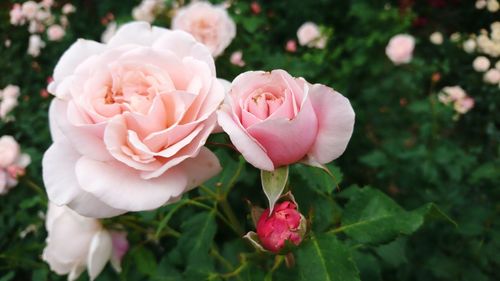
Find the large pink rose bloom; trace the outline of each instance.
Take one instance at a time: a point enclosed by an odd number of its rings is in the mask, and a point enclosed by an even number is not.
[[[54,80],[49,86],[49,91],[56,96],[51,105],[49,114],[53,143],[44,155],[43,164],[43,175],[49,199],[58,205],[66,205],[83,215],[93,217],[109,217],[129,211],[138,211],[154,209],[178,199],[182,193],[196,186],[219,172],[220,166],[216,156],[203,145],[216,124],[215,112],[224,98],[224,86],[216,79],[214,62],[208,49],[185,32],[153,27],[144,22],[135,22],[122,26],[106,45],[86,40],[79,40],[70,47],[59,61],[54,71]]]
[[[415,42],[414,38],[410,35],[406,34],[400,34],[391,38],[386,48],[386,54],[393,63],[397,65],[401,64],[408,63],[412,60],[414,48],[415,46]]]
[[[326,86],[318,84],[311,84],[302,78],[294,78],[285,71],[281,70],[275,70],[271,72],[255,71],[246,72],[236,77],[231,86],[230,92],[227,96],[225,103],[218,112],[218,122],[236,147],[251,164],[260,169],[271,171],[280,166],[291,164],[300,161],[304,161],[314,165],[325,164],[340,156],[344,151],[353,132],[354,120],[355,115],[348,99],[332,89]]]
[[[207,2],[196,2],[196,1],[183,8],[179,9],[172,21],[172,29],[179,29],[190,33],[200,42],[206,45],[210,50],[213,56],[215,57],[219,56],[232,41],[236,34],[236,28],[235,24],[228,14],[225,8],[221,5],[215,6]]]

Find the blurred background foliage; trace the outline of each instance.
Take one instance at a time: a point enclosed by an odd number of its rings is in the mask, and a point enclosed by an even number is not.
[[[483,83],[481,75],[473,70],[472,62],[476,55],[464,52],[460,45],[447,39],[452,33],[471,34],[489,26],[499,15],[475,9],[474,1],[456,0],[389,1],[369,0],[344,1],[340,0],[257,1],[262,9],[260,13],[251,12],[251,1],[232,1],[229,11],[237,26],[237,37],[216,62],[218,76],[230,80],[245,70],[268,70],[282,68],[311,82],[329,85],[350,99],[356,112],[355,130],[347,151],[329,167],[336,176],[334,180],[317,170],[299,165],[292,167],[290,188],[294,193],[302,211],[311,219],[312,231],[308,240],[295,251],[297,265],[291,269],[286,268],[282,259],[258,254],[234,231],[218,219],[219,206],[192,204],[196,198],[209,196],[203,188],[193,191],[178,203],[155,211],[130,214],[103,223],[122,226],[128,230],[131,247],[124,260],[120,280],[323,280],[332,275],[334,280],[430,280],[470,281],[497,280],[500,263],[500,174],[499,87]],[[43,218],[47,202],[41,178],[41,158],[50,143],[46,111],[51,98],[41,95],[58,59],[73,41],[81,37],[98,41],[105,28],[101,21],[111,12],[120,24],[131,20],[131,9],[141,1],[130,0],[110,1],[87,0],[71,1],[78,10],[69,16],[70,25],[62,42],[49,42],[37,59],[27,55],[29,33],[25,27],[10,26],[8,13],[14,1],[1,0],[0,5],[0,42],[11,40],[11,47],[0,44],[0,89],[11,83],[21,86],[20,104],[13,112],[16,122],[0,123],[0,135],[12,134],[33,160],[27,174],[9,194],[0,197],[0,280],[64,280],[52,273],[40,257],[46,236]],[[226,196],[245,230],[253,230],[246,201],[265,207],[265,201],[259,185],[258,171],[226,149],[209,145],[218,155],[226,170],[204,186],[221,196]],[[297,28],[307,21],[313,21],[331,33],[326,49],[299,47],[295,53],[286,52],[284,46],[289,39],[296,39]],[[395,67],[385,56],[385,47],[390,38],[397,33],[409,33],[416,37],[417,42],[413,62]],[[475,100],[475,107],[457,120],[453,120],[453,109],[438,102],[436,94],[443,86],[461,85]],[[385,221],[377,221],[366,228],[341,229],[359,220],[382,217]],[[243,50],[244,67],[232,66],[228,57],[236,50]],[[442,45],[432,45],[428,38],[433,31],[443,32],[445,39]],[[117,275],[108,267],[97,280],[117,280]],[[167,12],[156,19],[155,24],[168,27],[171,13]],[[424,217],[444,216],[435,206],[453,220],[430,220],[421,228]],[[216,135],[209,142],[228,142],[224,135]],[[172,7],[172,1],[166,1],[167,7]],[[318,270],[320,262],[328,263]],[[69,1],[56,1],[59,6]]]

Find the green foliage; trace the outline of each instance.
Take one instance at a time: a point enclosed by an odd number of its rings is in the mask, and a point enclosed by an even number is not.
[[[293,250],[296,265],[288,269],[284,257],[256,252],[242,237],[248,231],[256,230],[250,218],[248,202],[264,208],[268,205],[259,181],[259,172],[230,147],[228,138],[222,133],[210,137],[206,145],[216,153],[224,169],[220,174],[182,197],[178,202],[149,212],[133,213],[104,221],[104,226],[126,229],[131,247],[122,263],[122,273],[115,273],[109,265],[96,280],[321,280],[448,281],[495,280],[500,263],[500,226],[498,221],[500,190],[500,123],[498,86],[484,84],[482,75],[473,70],[472,61],[478,55],[465,53],[459,44],[447,39],[452,32],[459,32],[464,36],[488,27],[497,15],[473,8],[473,1],[391,1],[291,0],[286,1],[259,1],[263,11],[258,14],[252,12],[249,1],[233,1],[229,11],[237,26],[237,36],[222,56],[216,59],[218,77],[230,80],[246,70],[268,70],[282,68],[313,83],[322,83],[332,87],[350,99],[356,114],[355,132],[345,153],[332,163],[326,165],[328,172],[301,164],[290,165],[288,186],[309,222],[309,231],[301,245]],[[77,6],[77,13],[70,15],[67,34],[61,42],[48,42],[37,59],[26,55],[29,35],[26,26],[17,27],[10,25],[8,12],[12,4],[24,1],[12,0],[0,2],[0,89],[11,83],[21,86],[20,104],[12,113],[15,122],[0,122],[0,135],[13,135],[33,161],[18,186],[0,198],[0,280],[66,280],[55,274],[40,258],[47,237],[43,216],[48,204],[41,177],[41,158],[51,142],[46,114],[51,100],[40,95],[58,59],[74,40],[80,37],[98,40],[104,28],[100,21],[111,11],[119,23],[131,21],[131,9],[141,1],[70,1]],[[298,27],[306,21],[315,21],[329,36],[326,49],[312,49],[300,45],[295,53],[284,51],[285,42],[295,38]],[[394,66],[383,51],[389,39],[397,33],[410,33],[418,39],[413,59],[408,65]],[[440,103],[436,95],[442,87],[460,84],[475,100],[475,107],[455,120],[453,109]],[[239,67],[229,63],[230,53],[242,49],[246,66]],[[444,32],[445,42],[438,46],[428,43],[429,34],[437,30]],[[168,12],[156,18],[155,24],[168,27],[172,13]],[[427,19],[425,26],[413,25],[416,19]],[[430,2],[444,2],[447,6],[443,8],[432,6]],[[169,10],[176,1],[164,1]],[[439,74],[440,79],[432,80],[433,74]],[[9,48],[4,43],[7,39],[12,42]],[[84,273],[78,280],[88,280]],[[412,3],[411,8],[399,7]]]

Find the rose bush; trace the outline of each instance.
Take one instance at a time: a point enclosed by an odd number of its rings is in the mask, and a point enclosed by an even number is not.
[[[224,88],[216,77],[214,62],[207,48],[196,42],[188,33],[149,26],[150,24],[138,22],[125,25],[119,29],[107,44],[80,39],[67,50],[58,63],[54,71],[54,80],[49,86],[49,91],[57,97],[52,102],[49,116],[52,136],[54,142],[44,155],[43,164],[43,175],[49,199],[59,205],[66,205],[83,215],[95,217],[109,217],[129,211],[149,210],[177,200],[181,194],[219,172],[220,168],[217,158],[203,145],[216,124],[215,112],[224,97]]]

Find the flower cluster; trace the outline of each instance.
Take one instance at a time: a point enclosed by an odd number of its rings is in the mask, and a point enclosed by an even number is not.
[[[475,7],[480,10],[486,8],[489,12],[494,13],[498,11],[499,11],[500,7],[500,2],[499,4],[498,0],[476,0]]]
[[[8,118],[8,114],[18,105],[18,98],[20,94],[20,90],[18,86],[12,85],[8,85],[2,90],[0,90],[0,120],[2,120],[6,121],[10,118]]]
[[[459,86],[452,86],[450,87],[444,87],[438,95],[439,101],[446,105],[452,104],[455,111],[459,114],[464,114],[474,107],[474,100],[472,97],[468,96],[466,92]]]
[[[7,135],[0,137],[0,194],[6,194],[9,190],[11,188],[17,185],[17,181],[18,177],[25,174],[25,168],[30,164],[31,160],[29,154],[21,153],[20,146],[12,136]]]
[[[62,8],[62,15],[58,18],[59,22],[54,14],[52,14],[52,8],[54,5],[54,0],[44,0],[38,3],[30,0],[23,3],[22,5],[18,3],[14,4],[10,12],[10,24],[17,26],[28,24],[28,30],[31,34],[29,41],[28,54],[34,57],[39,56],[42,48],[45,47],[45,43],[42,39],[41,34],[46,31],[48,40],[53,41],[60,41],[65,35],[65,29],[69,23],[67,16],[68,15],[76,11],[75,7],[70,3],[66,3]]]

